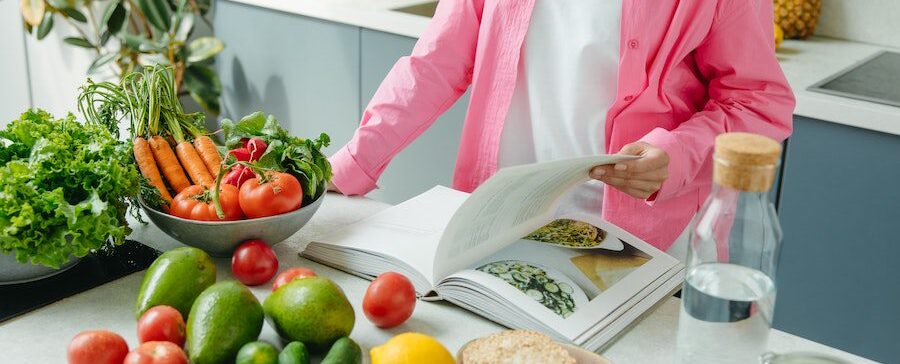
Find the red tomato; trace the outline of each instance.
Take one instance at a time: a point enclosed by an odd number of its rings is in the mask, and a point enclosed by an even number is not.
[[[219,198],[225,217],[221,220],[218,218],[210,189],[204,186],[198,185],[193,185],[183,190],[175,197],[170,205],[170,214],[179,217],[192,220],[207,221],[221,221],[240,220],[243,216],[239,202],[239,191],[237,187],[229,184],[223,184],[220,189]]]
[[[249,142],[250,138],[244,137],[242,139],[241,137],[239,142],[242,147],[246,147],[248,142]]]
[[[252,170],[248,168],[243,165],[234,165],[230,171],[223,177],[222,182],[228,184],[238,187],[241,187],[242,184],[248,180],[255,177],[255,175]]]
[[[229,150],[229,154],[232,154],[238,161],[247,162],[251,161],[251,155],[250,151],[246,148],[242,148],[237,148],[230,151]]]
[[[248,218],[254,218],[271,216],[293,211],[299,208],[302,202],[303,194],[302,188],[298,180],[293,176],[287,173],[273,172],[267,172],[261,181],[259,177],[248,180],[241,186],[239,198],[240,207]]]
[[[363,310],[367,318],[379,328],[389,328],[397,326],[403,323],[412,315],[416,302],[416,293],[411,281],[402,274],[394,272],[387,272],[377,277],[368,287],[363,298]]]
[[[250,161],[256,161],[264,154],[268,147],[265,141],[257,137],[253,137],[246,143],[245,147],[250,153]]]
[[[162,305],[153,307],[145,312],[138,321],[138,338],[141,343],[156,341],[167,341],[182,346],[185,340],[185,323],[179,311],[170,306]]]
[[[167,341],[150,341],[142,344],[126,356],[123,364],[188,364],[189,362],[185,353],[180,346]]]
[[[273,250],[262,240],[254,239],[242,243],[235,251],[232,258],[232,271],[235,277],[244,284],[252,286],[262,284],[268,281],[274,276],[278,269],[278,260]]]
[[[108,331],[97,330],[99,331],[85,331],[80,333],[73,338],[68,347],[68,352],[67,356],[69,364],[121,364],[128,353],[128,347],[126,341],[118,334]]]
[[[273,292],[282,286],[294,280],[309,277],[316,276],[316,274],[313,270],[305,268],[300,267],[296,268],[292,268],[285,271],[278,275],[273,284],[272,289]]]

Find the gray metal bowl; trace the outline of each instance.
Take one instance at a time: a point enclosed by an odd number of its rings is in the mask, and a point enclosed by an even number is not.
[[[35,265],[28,263],[21,263],[16,260],[14,253],[8,254],[0,253],[0,286],[5,285],[23,283],[34,281],[49,277],[64,272],[77,264],[81,258],[73,258],[68,262],[61,265],[59,269],[52,268],[41,265]]]
[[[321,204],[326,194],[324,192],[319,198],[306,206],[294,211],[278,215],[260,218],[234,221],[198,221],[185,219],[170,215],[147,206],[140,200],[142,208],[153,223],[163,232],[184,244],[200,248],[213,256],[224,257],[231,256],[235,248],[244,241],[250,239],[260,239],[272,246],[286,239],[298,231],[310,220]]]

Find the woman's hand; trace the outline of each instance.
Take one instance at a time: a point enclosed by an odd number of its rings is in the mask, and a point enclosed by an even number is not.
[[[644,142],[636,142],[624,146],[618,154],[642,156],[638,159],[620,162],[614,165],[601,165],[593,167],[590,173],[590,177],[601,181],[631,196],[642,199],[646,199],[658,191],[668,176],[669,156],[665,151]]]
[[[327,184],[327,191],[331,192],[335,192],[341,194],[343,193],[334,185],[332,181],[328,181]]]

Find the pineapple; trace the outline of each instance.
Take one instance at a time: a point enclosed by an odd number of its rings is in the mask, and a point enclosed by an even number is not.
[[[777,24],[774,24],[774,36],[775,46],[776,50],[779,49],[784,40],[784,32],[781,27]]]
[[[774,0],[774,13],[775,23],[783,29],[785,38],[791,39],[798,38],[806,38],[813,35],[817,24],[822,3],[822,0]]]

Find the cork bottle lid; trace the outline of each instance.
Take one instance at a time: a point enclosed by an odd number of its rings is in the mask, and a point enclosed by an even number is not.
[[[759,166],[775,165],[779,161],[782,149],[781,144],[770,138],[755,134],[737,132],[720,134],[715,141],[715,153],[717,158],[722,160],[730,165]]]
[[[734,132],[720,135],[715,139],[714,172],[714,181],[718,184],[745,191],[764,192],[770,189],[774,180],[775,171],[779,161],[782,149],[781,144],[770,138],[755,134]]]

